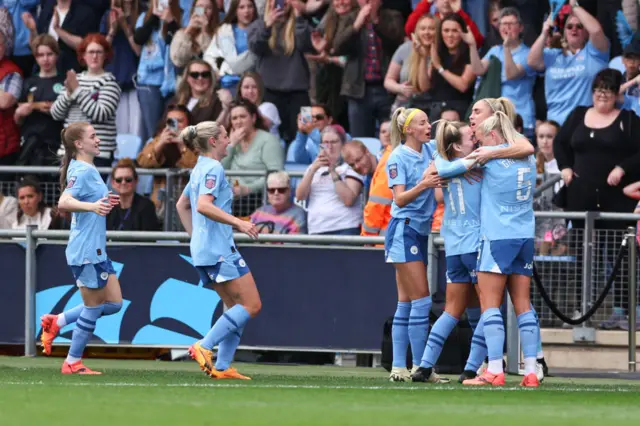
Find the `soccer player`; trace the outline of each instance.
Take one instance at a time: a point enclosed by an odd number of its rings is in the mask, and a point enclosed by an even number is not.
[[[233,188],[227,181],[221,161],[226,155],[230,141],[225,128],[216,122],[207,121],[185,128],[179,135],[187,147],[199,153],[198,161],[191,174],[190,180],[178,201],[176,207],[182,224],[191,237],[190,248],[193,263],[204,285],[213,287],[228,308],[204,337],[189,348],[190,355],[199,365],[202,370],[212,378],[250,380],[230,366],[246,323],[261,311],[261,300],[253,277],[246,263],[240,254],[233,240],[233,227],[255,239],[259,236],[255,225],[232,216]],[[212,363],[212,349],[219,344],[216,364]]]
[[[391,125],[391,143],[394,148],[389,157],[386,167],[389,185],[393,193],[391,216],[385,239],[385,262],[394,264],[396,271],[398,302],[392,325],[393,359],[390,381],[410,381],[410,373],[406,365],[406,353],[410,342],[413,358],[413,371],[417,369],[427,340],[431,302],[426,273],[428,242],[433,214],[436,206],[434,188],[442,187],[446,181],[438,176],[434,165],[430,164],[436,143],[429,143],[431,126],[426,114],[418,109],[398,108],[393,115]]]
[[[102,373],[90,369],[83,365],[82,360],[83,351],[93,334],[97,321],[101,316],[114,314],[122,308],[122,298],[120,285],[106,251],[106,216],[114,206],[119,204],[119,196],[111,194],[93,163],[94,159],[100,152],[99,140],[93,127],[87,122],[78,122],[70,125],[60,133],[65,150],[62,162],[60,182],[62,191],[58,206],[61,210],[72,212],[71,230],[66,252],[66,258],[81,293],[83,304],[71,310],[76,323],[68,355],[61,369],[62,374],[79,374],[94,375]],[[53,316],[47,319],[49,328],[60,328]]]
[[[539,387],[539,381],[536,375],[536,354],[538,342],[539,326],[530,304],[530,284],[533,266],[535,221],[533,211],[533,191],[535,179],[535,159],[532,155],[525,159],[496,159],[485,163],[481,197],[481,233],[483,237],[478,260],[477,273],[483,312],[482,317],[485,339],[488,350],[489,360],[487,371],[474,379],[465,380],[462,384],[472,386],[501,386],[505,384],[502,358],[505,336],[503,319],[500,310],[505,287],[507,287],[517,315],[525,364],[525,376],[520,385],[527,387]],[[514,144],[518,136],[509,117],[501,112],[497,112],[476,126],[476,138],[486,148]]]

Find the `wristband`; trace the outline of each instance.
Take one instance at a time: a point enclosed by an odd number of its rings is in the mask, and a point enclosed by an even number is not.
[[[442,75],[444,73],[445,69],[441,66],[438,70],[438,73]]]

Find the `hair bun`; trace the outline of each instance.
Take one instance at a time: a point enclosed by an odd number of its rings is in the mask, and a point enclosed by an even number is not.
[[[196,126],[192,125],[191,125],[189,126],[188,127],[188,136],[190,140],[194,140],[197,136],[197,130]]]

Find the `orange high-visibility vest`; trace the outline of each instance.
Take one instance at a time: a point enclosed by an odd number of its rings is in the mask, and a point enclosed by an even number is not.
[[[379,162],[373,175],[370,187],[369,197],[364,209],[364,218],[361,233],[362,236],[384,236],[391,217],[391,207],[393,199],[393,195],[391,190],[388,185],[388,179],[386,171],[386,165],[390,154],[392,150],[391,146],[387,146]]]

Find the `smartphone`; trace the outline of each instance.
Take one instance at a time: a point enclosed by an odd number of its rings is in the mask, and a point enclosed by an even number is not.
[[[194,8],[194,14],[197,16],[203,16],[205,15],[205,11],[204,7],[199,6]]]
[[[275,0],[275,7],[278,9],[284,9],[285,5],[285,0]]]
[[[157,6],[158,11],[161,12],[168,8],[169,6],[169,0],[156,0],[158,1]]]
[[[301,107],[300,111],[301,119],[303,123],[308,124],[312,123],[313,119],[312,118],[312,110],[310,106],[305,106],[307,107]]]
[[[167,127],[171,130],[175,132],[178,132],[178,122],[176,118],[168,118],[167,121]]]

